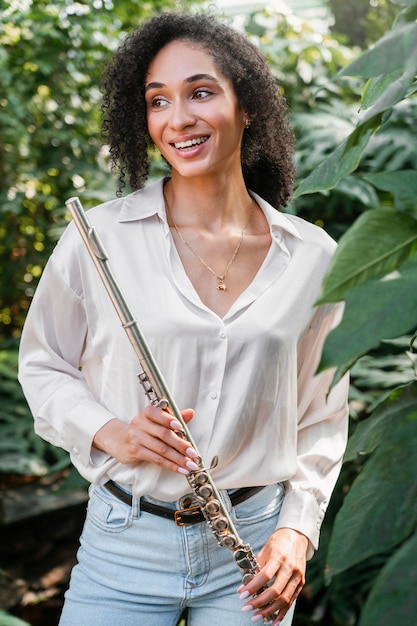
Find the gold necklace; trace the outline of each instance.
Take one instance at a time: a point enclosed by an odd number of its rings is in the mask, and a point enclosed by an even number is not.
[[[195,251],[189,243],[185,240],[178,227],[170,211],[170,207],[166,198],[165,193],[163,193],[164,198],[168,215],[173,225],[178,236],[185,245],[198,260],[218,279],[217,289],[223,292],[227,290],[227,286],[225,282],[225,279],[234,260],[237,255],[242,244],[245,232],[249,225],[253,215],[254,209],[254,200],[252,200],[251,211],[248,219],[242,231],[241,232],[239,240],[230,260],[227,265],[222,275],[217,274]]]

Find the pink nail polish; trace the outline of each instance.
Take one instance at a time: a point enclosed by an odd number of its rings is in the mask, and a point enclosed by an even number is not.
[[[177,471],[179,471],[177,472],[184,475],[188,475],[189,473],[190,472],[186,469],[181,467],[179,467]]]
[[[241,612],[249,612],[255,609],[254,608],[252,605],[246,605],[244,606],[243,606],[241,610],[243,611]]]
[[[251,619],[252,622],[257,622],[264,618],[263,617],[261,614],[256,614],[258,615],[254,615]]]
[[[242,592],[239,596],[239,599],[242,600],[243,600],[247,599],[250,595],[251,594],[247,591]]]
[[[189,470],[193,471],[197,471],[198,469],[198,468],[197,464],[192,461],[187,461],[186,463],[186,467],[190,469]]]
[[[186,453],[187,456],[194,459],[198,458],[198,455],[193,448],[187,448]]]

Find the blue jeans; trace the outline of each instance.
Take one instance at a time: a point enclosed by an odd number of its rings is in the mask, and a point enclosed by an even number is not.
[[[229,549],[219,547],[207,524],[203,523],[179,527],[174,522],[140,510],[140,498],[133,498],[132,506],[122,503],[103,487],[91,486],[86,522],[81,537],[77,564],[73,569],[59,626],[175,626],[184,608],[188,607],[188,626],[247,626],[251,623],[251,613],[241,613],[243,602],[238,598],[237,589],[241,583],[241,574]],[[249,543],[256,554],[275,529],[283,497],[283,486],[272,484],[232,509],[227,491],[221,492],[242,541]],[[293,609],[282,622],[282,626],[291,626]],[[170,503],[159,503],[175,509],[182,508],[181,501]]]

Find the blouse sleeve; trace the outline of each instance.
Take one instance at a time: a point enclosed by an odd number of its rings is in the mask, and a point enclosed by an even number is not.
[[[91,482],[100,481],[100,475],[104,475],[106,462],[111,458],[103,453],[97,454],[94,464],[91,457],[93,436],[106,423],[115,417],[95,400],[84,379],[80,366],[87,330],[87,320],[83,299],[66,282],[52,254],[48,262],[31,304],[22,334],[19,359],[19,379],[35,421],[35,432],[49,442],[69,452],[73,463],[84,477]]]
[[[298,422],[297,445],[297,470],[293,477],[285,483],[286,493],[278,522],[277,528],[289,527],[299,531],[306,535],[310,541],[308,555],[309,559],[318,547],[320,530],[331,495],[340,472],[348,434],[348,374],[344,377],[329,391],[335,370],[328,370],[316,375],[325,338],[332,328],[338,325],[342,316],[342,304],[322,306],[317,311],[309,328],[299,343],[298,352]]]

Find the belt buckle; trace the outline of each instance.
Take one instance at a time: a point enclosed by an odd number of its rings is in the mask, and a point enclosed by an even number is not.
[[[187,508],[179,509],[174,511],[174,520],[177,526],[184,526],[192,524],[192,522],[184,522],[182,519],[182,515],[185,514],[190,514],[192,515],[201,512],[199,505],[194,505],[196,506],[191,506]]]

